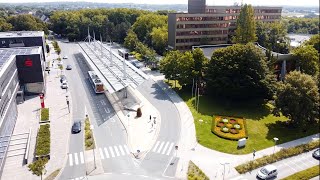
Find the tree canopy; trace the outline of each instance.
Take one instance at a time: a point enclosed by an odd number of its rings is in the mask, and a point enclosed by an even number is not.
[[[244,4],[246,5],[242,6],[239,17],[237,20],[237,27],[233,41],[235,43],[240,43],[245,44],[249,42],[254,42],[257,40],[256,33],[256,27],[255,23],[254,10],[252,6],[250,5]]]
[[[294,57],[296,61],[296,66],[299,67],[301,72],[308,74],[312,76],[318,76],[319,74],[319,65],[320,67],[319,59],[319,55],[316,49],[313,48],[313,46],[309,45],[305,46],[301,46],[295,49],[293,52]]]
[[[305,42],[305,45],[310,45],[314,47],[312,48],[315,48],[318,52],[319,54],[320,52],[320,34],[315,34],[317,35],[313,35],[309,40]]]
[[[276,106],[285,116],[289,117],[292,123],[296,125],[303,125],[307,126],[316,121],[319,120],[319,107],[320,103],[319,90],[313,78],[309,75],[301,73],[298,71],[293,71],[288,74],[284,83],[280,85],[277,94],[276,102]]]
[[[304,18],[298,17],[300,18],[294,17],[287,17],[283,19],[283,22],[287,24],[287,32],[290,33],[294,33],[311,34],[318,34],[319,32],[319,17],[313,18]]]
[[[228,47],[216,50],[213,53],[206,72],[206,82],[209,89],[212,93],[218,96],[222,96],[230,99],[234,99],[243,100],[251,98],[271,98],[273,94],[274,90],[273,83],[275,78],[273,74],[269,70],[266,63],[265,58],[260,49],[256,47],[251,43],[245,44],[247,45],[238,44]]]
[[[256,27],[257,39],[258,37],[257,42],[262,46],[275,52],[277,52],[285,54],[289,53],[289,39],[286,37],[287,33],[286,28],[284,24],[279,22],[268,23],[262,22],[257,22]]]
[[[18,31],[43,31],[47,34],[48,34],[48,30],[47,25],[38,18],[31,15],[25,14],[21,15],[13,16],[9,16],[5,19],[6,18],[0,18],[0,31],[11,31],[9,30]]]

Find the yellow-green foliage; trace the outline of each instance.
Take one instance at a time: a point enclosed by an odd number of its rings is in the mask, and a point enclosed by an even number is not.
[[[320,166],[318,165],[312,167],[296,173],[281,180],[308,180],[312,178],[320,175]]]
[[[188,180],[209,180],[209,178],[204,174],[202,170],[191,161],[189,161],[188,174]]]

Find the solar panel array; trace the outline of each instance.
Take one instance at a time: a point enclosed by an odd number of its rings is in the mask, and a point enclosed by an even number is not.
[[[35,51],[33,50],[36,48],[2,48],[4,49],[0,49],[0,70],[4,64],[9,60],[10,56],[15,55],[25,55],[30,54]]]
[[[97,73],[98,73],[104,78],[100,78],[104,84],[109,92],[112,93],[120,90],[124,88],[129,85],[135,88],[142,83],[148,78],[143,72],[135,67],[130,63],[125,60],[118,55],[112,53],[112,58],[111,58],[109,49],[103,45],[102,50],[101,45],[99,41],[95,43],[96,47],[95,48],[94,43],[82,42],[79,43],[80,46],[89,58],[96,68]],[[101,50],[103,55],[101,57]]]

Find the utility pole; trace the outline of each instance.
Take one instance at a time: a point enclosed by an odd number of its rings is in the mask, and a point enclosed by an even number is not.
[[[194,77],[193,79],[192,83],[193,81],[192,88],[192,99],[193,97],[194,85]]]
[[[197,111],[198,113],[199,105],[199,87],[198,90],[198,94],[197,107]]]

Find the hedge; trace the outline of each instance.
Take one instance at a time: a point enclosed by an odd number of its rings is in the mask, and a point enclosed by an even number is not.
[[[44,121],[49,120],[49,108],[41,108],[41,121]]]
[[[316,141],[312,141],[306,144],[299,145],[294,147],[281,149],[281,150],[273,155],[268,155],[246,163],[240,165],[234,168],[241,174],[242,174],[258,168],[278,161],[283,159],[298,155],[299,154],[310,151],[314,149],[319,147],[320,140],[314,140]]]
[[[89,118],[86,118],[85,123],[85,148],[86,150],[90,150],[94,148],[94,141],[92,131],[90,128],[90,123]]]
[[[39,156],[45,156],[50,154],[50,125],[48,124],[44,124],[46,125],[41,125],[38,132],[36,146],[36,155]]]
[[[282,179],[283,180],[308,180],[312,178],[320,175],[320,167],[319,165],[315,165],[317,166],[314,166],[310,168],[304,170],[291,175],[287,177]]]
[[[188,176],[188,180],[209,180],[209,178],[204,174],[202,170],[191,161],[189,161],[189,165],[187,174]]]

